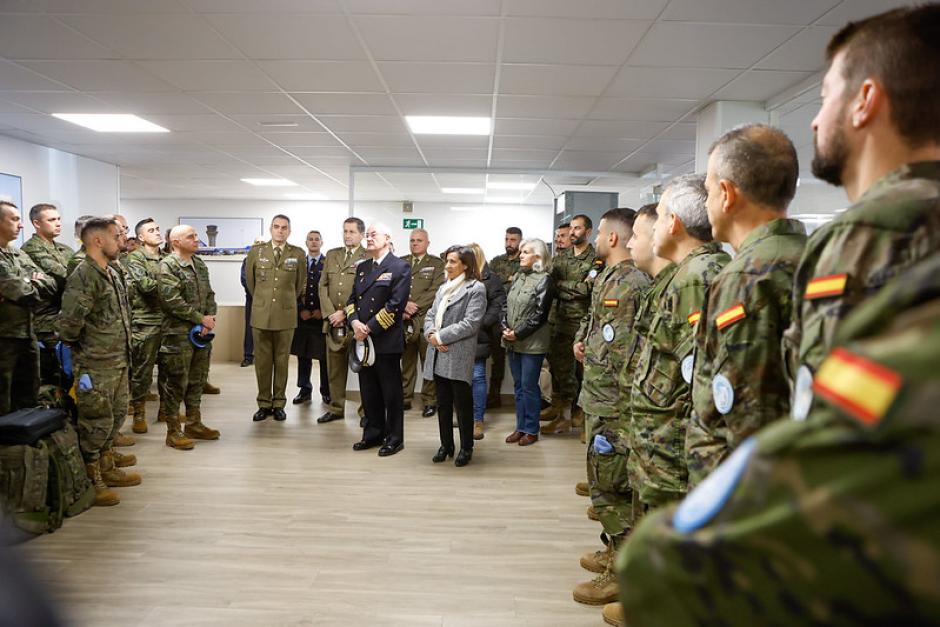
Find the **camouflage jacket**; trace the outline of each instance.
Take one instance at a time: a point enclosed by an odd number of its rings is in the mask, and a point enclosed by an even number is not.
[[[642,295],[651,281],[649,277],[635,266],[632,261],[624,261],[612,267],[607,267],[597,276],[592,293],[590,310],[582,321],[575,341],[585,343],[584,374],[579,403],[584,411],[591,415],[606,417],[616,416],[619,407],[621,390],[617,378],[624,363],[628,342],[631,336],[636,312]]]
[[[596,259],[596,251],[590,243],[580,255],[576,255],[573,247],[553,259],[551,266],[551,275],[555,286],[557,303],[555,311],[556,321],[572,321],[579,322],[588,311],[590,304],[591,283],[596,278],[596,272],[591,275]]]
[[[694,371],[692,385],[693,412],[686,437],[686,453],[691,486],[699,482],[742,441],[766,424],[789,415],[790,396],[781,349],[781,337],[791,318],[793,276],[806,242],[805,228],[798,220],[778,219],[757,228],[747,237],[737,255],[714,279],[709,289],[695,333]]]
[[[26,253],[12,246],[0,247],[0,337],[24,339],[34,338],[33,319],[33,309],[44,300],[52,298],[57,292],[57,287],[54,279],[43,274]],[[38,279],[32,279],[33,272],[43,275]]]
[[[55,340],[56,321],[60,310],[62,293],[68,274],[67,270],[68,262],[74,252],[67,246],[58,242],[48,243],[35,233],[21,248],[23,252],[27,253],[35,265],[39,267],[42,272],[55,280],[57,287],[56,293],[48,298],[42,299],[34,309],[34,328],[37,335],[42,339]]]
[[[676,499],[686,492],[685,436],[687,423],[691,413],[691,388],[681,375],[682,361],[692,354],[695,325],[701,312],[706,292],[714,278],[731,259],[716,241],[695,248],[678,264],[674,275],[662,294],[655,314],[650,323],[637,364],[631,392],[631,455],[629,463],[642,502],[652,505]]]
[[[200,324],[204,315],[216,315],[217,309],[214,292],[210,284],[208,269],[204,261],[196,255],[187,262],[174,253],[166,256],[161,260],[158,277],[158,288],[164,314],[163,333],[167,335],[187,335],[194,325]]]
[[[84,245],[81,245],[68,260],[66,271],[69,276],[86,257]]]
[[[164,316],[160,298],[158,281],[160,264],[162,256],[159,252],[157,257],[149,256],[145,248],[141,247],[127,256],[126,266],[127,274],[127,287],[132,313],[132,323],[134,328],[147,327],[159,327],[163,324]]]
[[[68,277],[63,295],[61,314],[59,318],[59,338],[72,346],[75,360],[87,365],[94,364],[116,368],[126,367],[129,363],[131,333],[128,302],[125,286],[111,263],[104,270],[93,260],[86,257]]]
[[[495,257],[489,262],[489,266],[492,273],[496,274],[503,281],[504,287],[507,293],[515,276],[518,272],[520,265],[520,258],[518,254],[512,259],[507,254],[502,254]]]
[[[812,375],[832,346],[834,337],[841,320],[857,306],[906,269],[940,249],[940,162],[920,162],[906,165],[884,176],[867,190],[860,199],[830,223],[815,231],[810,237],[795,276],[793,302],[793,321],[783,337],[790,383],[795,384],[800,367],[806,366]]]
[[[837,347],[822,362],[816,376],[814,407],[807,421],[779,421],[746,441],[679,506],[665,508],[648,516],[630,537],[630,549],[617,556],[621,598],[633,626],[712,624],[718,615],[727,626],[777,624],[824,625],[930,625],[940,616],[940,579],[936,575],[940,557],[940,437],[940,385],[940,256],[935,250],[856,308],[840,325],[833,342]]]

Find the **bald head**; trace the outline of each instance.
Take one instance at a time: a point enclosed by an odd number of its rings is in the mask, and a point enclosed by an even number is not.
[[[198,236],[194,228],[189,225],[177,225],[171,229],[167,237],[173,252],[177,253],[181,258],[187,259],[196,253],[199,247],[199,241]]]
[[[799,168],[796,150],[787,135],[777,128],[760,124],[741,125],[725,133],[711,146],[709,158],[716,180],[729,180],[752,202],[779,211],[785,211],[795,194]]]

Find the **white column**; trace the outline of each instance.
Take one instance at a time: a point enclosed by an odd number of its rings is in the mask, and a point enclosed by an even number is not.
[[[740,101],[715,101],[698,113],[696,136],[695,171],[704,175],[707,165],[708,151],[714,141],[720,137],[726,131],[738,125],[749,123],[761,123],[766,124],[770,122],[770,115],[762,102]]]

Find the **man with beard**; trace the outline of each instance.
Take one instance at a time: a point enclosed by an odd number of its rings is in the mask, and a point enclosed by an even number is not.
[[[511,284],[520,267],[519,254],[519,249],[522,239],[522,231],[517,227],[508,227],[505,232],[504,244],[506,253],[493,258],[489,263],[490,270],[503,281],[504,288],[507,294]],[[505,368],[505,351],[502,345],[501,330],[496,327],[500,325],[493,325],[493,331],[492,352],[491,356],[492,362],[490,377],[490,382],[486,408],[500,407],[500,390],[504,376]]]
[[[834,185],[844,186],[851,205],[845,212],[812,234],[795,274],[793,320],[784,337],[790,379],[793,386],[793,417],[805,420],[811,409],[813,378],[830,349],[841,320],[905,269],[940,249],[940,117],[937,113],[940,91],[940,4],[911,8],[899,8],[846,26],[832,38],[827,48],[829,67],[822,81],[822,106],[812,124],[815,135],[814,175]]]
[[[571,226],[570,222],[564,222],[566,223],[559,224],[555,231],[553,254],[557,256],[565,250],[571,249],[571,240],[570,236]]]

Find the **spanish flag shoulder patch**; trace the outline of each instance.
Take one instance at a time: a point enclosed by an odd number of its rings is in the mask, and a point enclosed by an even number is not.
[[[701,310],[697,310],[688,315],[687,318],[689,325],[694,325],[700,320],[701,316]]]
[[[717,316],[716,321],[716,327],[720,330],[748,316],[742,303],[738,303]]]
[[[846,273],[843,273],[814,278],[808,283],[804,295],[805,299],[815,299],[841,295],[845,292],[848,276]]]
[[[604,299],[603,303],[604,307],[609,308],[615,308],[619,306],[619,299]]]
[[[867,426],[877,426],[894,401],[902,385],[902,378],[897,372],[843,348],[836,348],[823,363],[814,379],[813,390],[818,395]]]

